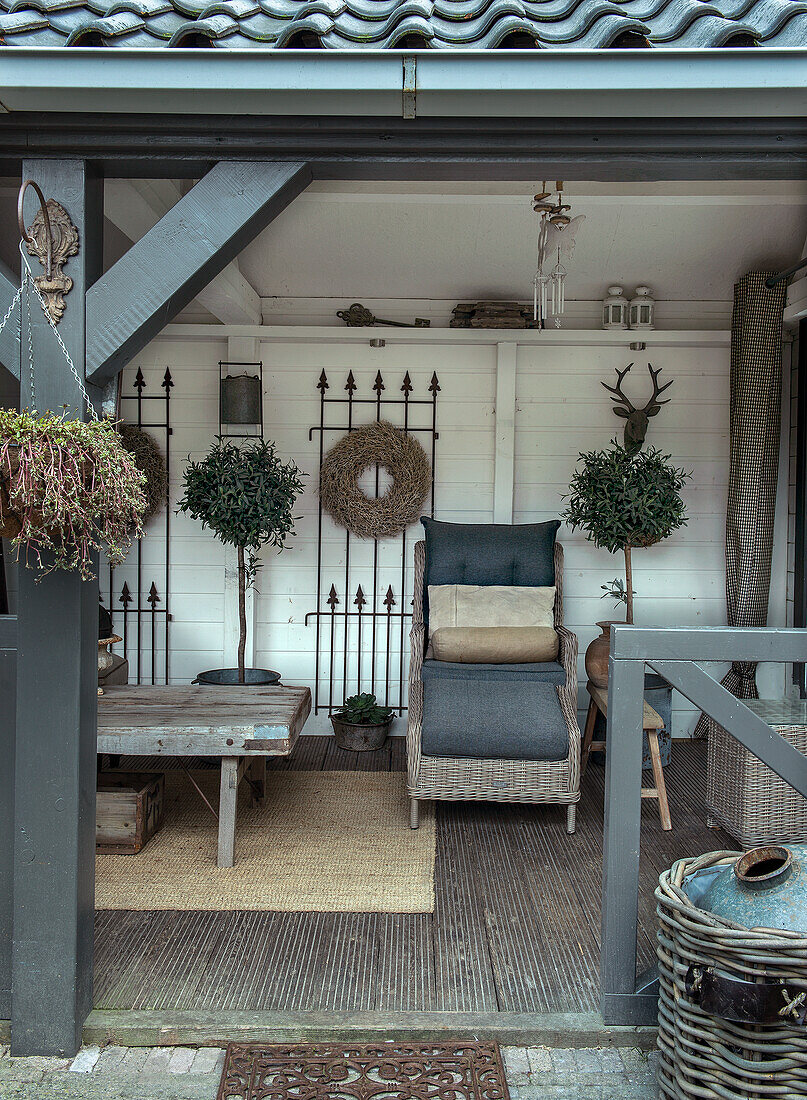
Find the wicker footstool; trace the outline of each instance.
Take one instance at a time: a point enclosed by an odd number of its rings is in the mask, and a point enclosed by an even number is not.
[[[772,843],[807,841],[807,801],[721,727],[712,724],[709,733],[707,797],[708,824],[721,826],[745,848]],[[783,699],[745,700],[747,706],[803,754],[807,754],[807,701]]]

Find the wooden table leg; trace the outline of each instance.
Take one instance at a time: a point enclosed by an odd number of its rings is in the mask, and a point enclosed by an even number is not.
[[[262,806],[265,800],[267,765],[267,758],[264,756],[252,758],[249,765],[250,793],[251,806]]]
[[[650,749],[651,761],[658,801],[662,830],[670,831],[672,826],[668,803],[665,780],[662,766],[660,760],[660,753],[657,730],[646,730]]]
[[[221,773],[219,807],[218,854],[217,863],[219,867],[232,867],[234,863],[234,848],[239,772],[239,757],[221,757]]]
[[[581,776],[585,774],[586,770],[595,728],[598,709],[593,698],[590,698],[589,701],[581,751]]]

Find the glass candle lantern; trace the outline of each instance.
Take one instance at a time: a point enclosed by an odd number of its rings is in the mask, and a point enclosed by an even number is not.
[[[630,329],[648,330],[653,329],[655,324],[655,301],[651,296],[648,286],[639,286],[636,290],[636,295],[630,302]]]
[[[607,295],[603,301],[602,324],[603,329],[628,329],[628,314],[629,304],[621,286],[610,286]]]

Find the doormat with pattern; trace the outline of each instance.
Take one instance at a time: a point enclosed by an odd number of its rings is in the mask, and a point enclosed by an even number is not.
[[[453,1041],[436,1043],[302,1044],[232,1044],[228,1047],[217,1100],[341,1100],[510,1100],[498,1043]]]

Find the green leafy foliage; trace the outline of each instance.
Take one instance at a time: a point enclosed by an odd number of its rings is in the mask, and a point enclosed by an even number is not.
[[[219,540],[247,551],[251,561],[262,547],[268,545],[284,548],[287,538],[293,534],[293,506],[303,487],[301,472],[293,462],[284,463],[277,454],[274,444],[260,441],[240,447],[231,442],[221,440],[213,445],[203,461],[189,463],[184,476],[184,495],[178,507],[212,530]]]
[[[612,440],[609,448],[580,454],[581,464],[575,472],[568,495],[564,499],[569,502],[562,516],[572,528],[585,530],[588,537],[597,547],[616,552],[632,547],[649,546],[667,537],[686,523],[686,510],[680,491],[691,475],[668,462],[670,457],[653,448],[642,450],[629,449]]]
[[[11,543],[20,550],[26,566],[39,570],[41,576],[54,570],[77,570],[84,580],[92,577],[96,553],[103,550],[112,566],[122,563],[134,538],[140,538],[146,502],[145,479],[124,447],[111,419],[85,422],[51,414],[40,418],[31,413],[0,409],[0,517],[5,523],[11,518],[20,531]]]
[[[616,578],[607,584],[601,585],[603,592],[602,599],[611,598],[618,607],[622,603],[627,607],[629,603],[628,589],[624,581],[620,578]],[[631,594],[635,594],[635,590]]]
[[[386,721],[393,713],[391,708],[378,705],[375,695],[371,693],[362,693],[348,698],[337,713],[337,717],[347,723],[357,725],[377,725]]]

